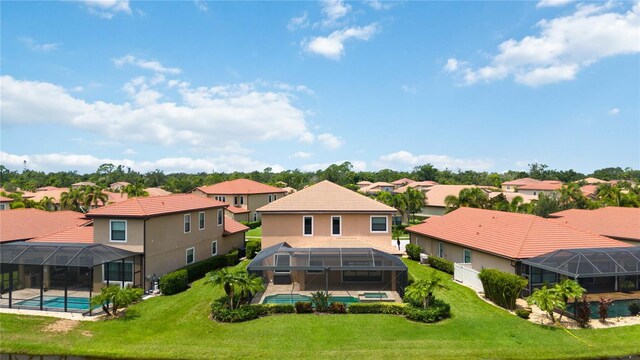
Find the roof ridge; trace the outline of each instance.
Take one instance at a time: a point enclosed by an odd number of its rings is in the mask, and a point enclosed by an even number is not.
[[[526,243],[532,228],[535,221],[536,221],[543,218],[539,218],[536,216],[537,217],[530,218],[530,222],[526,232],[525,232],[523,240],[518,249],[516,253],[516,254],[519,259],[520,257],[521,252],[524,247],[525,243]]]

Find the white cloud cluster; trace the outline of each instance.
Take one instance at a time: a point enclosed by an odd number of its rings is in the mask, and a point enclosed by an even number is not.
[[[351,10],[351,5],[345,3],[341,0],[323,0],[321,2],[322,14],[324,15],[324,19],[322,22],[322,26],[327,27],[331,27],[339,25],[339,20],[345,17]]]
[[[449,59],[444,67],[445,71],[453,73],[460,77],[463,83],[470,85],[481,81],[488,82],[499,80],[512,76],[516,82],[529,86],[539,86],[574,79],[578,72],[601,59],[613,56],[640,52],[640,3],[635,3],[632,8],[622,12],[611,10],[616,4],[609,2],[603,4],[593,3],[577,5],[575,12],[570,15],[549,20],[541,20],[537,24],[541,34],[533,36],[527,36],[520,40],[511,39],[499,44],[499,53],[493,57],[489,65],[474,69],[468,63],[454,59]]]
[[[614,116],[619,114],[620,113],[620,109],[616,107],[613,108],[608,111],[609,116],[610,115],[613,115]]]
[[[321,163],[314,163],[306,164],[301,167],[301,170],[305,171],[314,172],[318,170],[323,170],[330,166],[334,164],[338,165],[342,164],[348,160],[342,160],[340,161]],[[366,171],[367,167],[367,163],[364,161],[356,160],[352,160],[348,162],[350,162],[352,166],[353,171]]]
[[[48,52],[52,51],[57,50],[61,43],[40,43],[33,39],[28,37],[22,37],[17,39],[24,44],[27,48],[33,51],[44,52]]]
[[[490,169],[495,165],[493,160],[487,159],[465,159],[457,158],[446,155],[424,154],[426,155],[415,155],[407,151],[400,151],[389,154],[380,156],[379,161],[375,164],[380,168],[405,169],[411,168],[415,166],[429,163],[433,164],[436,168],[443,169],[447,168],[454,169],[482,171]]]
[[[559,7],[564,6],[575,0],[540,0],[536,5],[536,7],[540,8],[545,7]]]
[[[163,74],[167,74],[176,75],[181,73],[183,71],[179,68],[171,67],[167,67],[163,66],[160,62],[154,60],[150,60],[140,59],[132,55],[128,54],[120,58],[113,59],[114,64],[119,67],[126,65],[131,65],[158,73]]]
[[[340,138],[330,133],[325,133],[318,135],[317,138],[322,145],[327,148],[333,150],[335,150],[341,147],[344,143],[344,141]]]
[[[386,10],[390,9],[393,5],[393,2],[389,1],[373,0],[365,0],[364,3],[368,5],[372,8],[376,10]]]
[[[202,0],[194,0],[194,4],[199,11],[204,12],[208,12],[208,6],[206,1]]]
[[[295,30],[308,27],[310,23],[308,17],[308,13],[309,12],[305,11],[300,16],[291,18],[286,28],[290,31],[295,31]]]
[[[106,19],[112,19],[116,14],[121,12],[126,14],[131,15],[131,9],[129,5],[129,0],[81,0],[80,4],[81,2],[89,13],[100,17]]]
[[[304,159],[309,158],[314,155],[313,154],[308,152],[299,151],[292,154],[291,157],[295,158]]]
[[[333,60],[338,60],[344,55],[344,43],[349,40],[353,39],[367,41],[380,29],[376,22],[363,27],[351,27],[335,31],[327,36],[319,36],[303,42],[303,45],[306,51],[320,55]]]

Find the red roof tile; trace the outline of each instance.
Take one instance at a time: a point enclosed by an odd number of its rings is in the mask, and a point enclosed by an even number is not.
[[[640,208],[610,207],[606,207],[593,210],[587,210],[571,209],[551,214],[555,221],[572,227],[609,237],[640,241]]]
[[[8,211],[0,211],[0,242],[25,240],[53,233],[61,230],[78,226],[88,223],[90,220],[86,218],[84,214],[71,211],[65,211],[51,212],[29,208],[27,209],[15,209]]]
[[[521,186],[518,187],[518,190],[558,190],[562,187],[562,183],[552,182],[539,182],[541,183],[529,184]]]
[[[93,225],[85,225],[87,226],[82,226],[65,229],[51,234],[35,238],[27,241],[30,242],[44,242],[67,243],[93,243]]]
[[[230,205],[230,206],[227,207],[227,210],[234,214],[246,213],[250,212],[250,210],[243,208]]]
[[[585,231],[578,230],[551,220],[532,215],[468,208],[461,208],[443,216],[429,218],[425,223],[406,228],[410,232],[420,234],[486,252],[513,259],[526,259],[561,249],[617,247],[632,246],[625,243]]]
[[[94,209],[87,213],[87,217],[143,217],[141,218],[155,216],[219,207],[227,207],[225,203],[208,198],[189,194],[175,194],[175,195],[152,197],[145,197],[133,198],[117,203]]]
[[[196,188],[206,194],[217,195],[253,194],[278,193],[286,193],[283,189],[264,184],[248,179],[237,179],[235,180],[227,181],[212,185],[200,187]]]
[[[249,227],[246,226],[234,220],[229,218],[225,218],[224,223],[224,235],[228,235],[232,234],[249,230]]]
[[[411,179],[406,178],[402,178],[392,182],[392,184],[397,185],[404,185],[412,183],[416,182],[415,181]]]
[[[509,181],[503,182],[502,185],[517,186],[521,186],[529,184],[534,184],[542,182],[542,181],[536,179],[530,178],[519,178],[521,179],[516,179]]]
[[[0,196],[0,202],[10,202],[15,201],[11,198],[9,198],[4,196]]]

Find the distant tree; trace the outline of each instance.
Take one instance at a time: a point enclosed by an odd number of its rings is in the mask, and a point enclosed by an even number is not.
[[[534,179],[543,180],[549,179],[548,178],[548,165],[544,164],[536,163],[532,163],[528,165],[529,167],[529,176]]]
[[[88,210],[92,206],[96,207],[100,205],[105,205],[108,200],[108,195],[104,193],[100,187],[96,186],[87,186],[82,189],[82,195],[81,203],[84,205],[84,209]]]
[[[403,193],[404,201],[400,201],[406,206],[406,212],[409,217],[409,223],[411,223],[412,218],[416,213],[420,212],[425,205],[425,195],[422,191],[415,189],[409,186],[406,191]]]
[[[458,196],[453,195],[449,195],[444,198],[447,213],[452,211],[461,207],[482,208],[487,208],[489,205],[489,201],[488,196],[481,188],[475,187],[470,188],[464,188],[459,192]]]
[[[144,197],[149,196],[149,194],[145,189],[143,185],[139,184],[129,184],[121,188],[120,193],[122,194],[126,194],[129,198],[140,197]]]
[[[566,208],[562,206],[558,198],[552,195],[548,195],[544,193],[540,193],[534,207],[533,214],[538,216],[547,218],[551,214],[559,211],[566,210]]]
[[[417,166],[413,169],[412,177],[413,175],[414,180],[419,181],[436,181],[439,171],[431,164],[427,164],[423,165]]]
[[[61,209],[70,210],[81,212],[86,212],[82,207],[84,204],[84,199],[83,192],[79,189],[70,188],[69,191],[62,192],[60,201],[61,205]]]

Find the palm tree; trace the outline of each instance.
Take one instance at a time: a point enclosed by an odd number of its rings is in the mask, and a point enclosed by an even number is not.
[[[569,279],[565,279],[555,285],[554,289],[556,292],[562,299],[566,308],[566,305],[570,298],[576,299],[581,298],[586,290],[580,286],[578,282],[574,280]],[[560,322],[564,314],[563,310],[558,321]]]
[[[261,277],[250,275],[246,271],[237,272],[239,276],[235,285],[237,289],[235,290],[238,295],[238,302],[236,307],[240,305],[241,300],[248,298],[253,295],[259,292],[264,290],[264,285]]]
[[[92,206],[97,207],[100,205],[97,203],[101,202],[103,206],[105,205],[108,200],[108,195],[104,193],[100,187],[95,186],[88,186],[84,188],[83,195],[83,203],[88,210]]]
[[[570,183],[563,186],[559,189],[560,195],[560,201],[561,205],[567,208],[572,208],[585,209],[589,207],[589,201],[583,193],[578,183]]]
[[[566,307],[566,303],[564,303],[562,297],[558,294],[557,290],[553,288],[549,288],[544,284],[540,289],[536,290],[527,300],[528,303],[536,305],[542,310],[546,312],[554,323],[556,322],[554,315],[554,310],[557,308],[564,310]]]
[[[407,207],[406,198],[403,194],[394,194],[391,199],[391,204],[390,206],[394,207],[400,214],[402,221],[404,221],[406,211],[405,211]]]
[[[443,279],[439,276],[434,271],[426,278],[415,282],[411,285],[407,287],[405,293],[407,297],[416,301],[422,303],[423,308],[428,308],[430,302],[433,298],[433,294],[435,290],[446,289],[446,287],[443,283]]]
[[[236,270],[232,268],[223,268],[216,271],[212,271],[206,274],[206,279],[205,284],[210,284],[214,286],[222,286],[228,298],[229,304],[229,308],[233,310],[233,301],[235,293],[235,285],[240,282],[242,282],[242,275]]]
[[[45,210],[50,211],[55,211],[56,209],[56,202],[55,198],[51,197],[45,196],[37,203]]]
[[[84,202],[82,190],[70,188],[69,191],[62,192],[60,202],[62,208],[70,210],[84,212],[82,209],[82,205]]]
[[[139,184],[130,184],[121,188],[120,194],[127,194],[128,198],[139,197],[144,197],[149,196],[148,192],[145,189],[143,185]]]
[[[481,188],[475,187],[471,187],[469,188],[465,188],[460,191],[457,197],[454,195],[449,195],[445,198],[445,202],[447,213],[452,211],[461,207],[486,208],[489,206],[489,199],[487,195]]]
[[[411,221],[411,216],[420,211],[425,205],[425,195],[422,191],[415,189],[409,186],[403,195],[405,199],[404,201],[406,206],[406,211],[409,216],[409,224]]]

